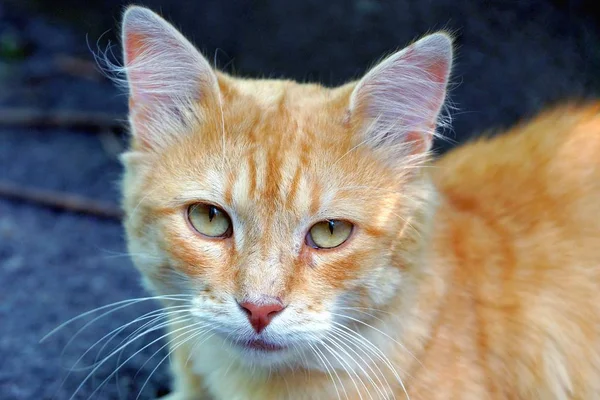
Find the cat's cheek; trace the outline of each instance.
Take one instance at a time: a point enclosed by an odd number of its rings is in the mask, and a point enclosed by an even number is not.
[[[383,306],[389,303],[394,298],[397,296],[402,280],[402,273],[398,268],[390,267],[380,267],[370,275],[371,277],[371,281],[369,285],[368,295],[370,300],[374,306]]]
[[[137,269],[144,274],[151,275],[159,275],[161,271],[169,265],[168,253],[167,255],[161,247],[160,234],[157,230],[152,228],[142,229],[136,229],[128,225],[128,239],[127,243],[129,252],[132,260]]]
[[[401,290],[401,286],[403,279],[402,273],[399,269],[391,267],[380,266],[370,269],[368,273],[353,281],[337,295],[335,306],[367,308],[374,308],[378,309],[383,308],[393,302],[397,297]],[[356,316],[361,318],[361,315]]]
[[[323,286],[330,290],[337,291],[341,291],[345,290],[352,285],[354,271],[357,269],[354,261],[350,259],[343,259],[341,260],[335,260],[319,261],[315,262],[314,270],[318,275],[318,279]]]

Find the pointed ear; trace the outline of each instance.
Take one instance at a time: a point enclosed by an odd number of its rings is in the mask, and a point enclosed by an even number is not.
[[[360,140],[368,143],[373,147],[391,150],[390,156],[394,158],[424,154],[430,149],[437,124],[439,114],[445,98],[452,58],[452,39],[444,33],[436,33],[425,37],[406,48],[386,58],[366,74],[357,84],[350,98],[350,119],[352,124],[362,136]]]
[[[191,43],[184,38],[175,28],[155,13],[143,7],[133,6],[127,9],[123,18],[122,36],[124,56],[124,64],[129,92],[130,118],[134,137],[134,145],[146,149],[157,149],[163,147],[169,143],[170,136],[181,134],[200,118],[199,106],[218,99],[218,84],[216,76],[208,62]]]

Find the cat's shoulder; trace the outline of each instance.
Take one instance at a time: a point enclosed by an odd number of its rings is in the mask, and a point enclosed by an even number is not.
[[[597,398],[600,388],[597,377],[600,372],[600,343],[598,333],[600,309],[600,245],[600,103],[582,105],[568,105],[548,110],[500,135],[476,140],[447,154],[432,168],[434,181],[441,196],[433,233],[433,247],[438,258],[454,268],[453,286],[458,298],[469,292],[477,317],[477,337],[483,337],[506,367],[497,379],[499,386],[512,389],[524,397],[547,398]]]
[[[600,102],[594,102],[565,104],[551,108],[530,119],[523,121],[504,133],[476,139],[447,153],[436,162],[432,170],[434,182],[442,194],[457,200],[474,197],[489,204],[506,201],[533,204],[545,199],[560,202],[579,202],[583,197],[600,196]]]

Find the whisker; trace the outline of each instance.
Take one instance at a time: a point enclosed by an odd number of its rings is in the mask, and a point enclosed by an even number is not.
[[[232,360],[225,371],[224,375],[223,376],[224,379],[227,375],[230,369],[233,365],[235,363],[235,359],[233,357]]]
[[[162,258],[157,256],[149,255],[151,254],[139,253],[122,253],[118,254],[114,254],[102,256],[103,259],[109,259],[126,258],[128,259],[134,257],[144,258],[150,260],[161,260]]]
[[[189,320],[187,315],[171,318],[171,315],[164,315],[156,318],[161,322],[151,321],[145,324],[148,328],[141,327],[137,329],[126,338],[120,342],[118,346],[119,346],[125,341],[138,334],[145,329],[147,329],[146,335],[150,333],[169,326],[175,323],[181,323],[185,322]],[[123,348],[119,353],[116,362],[117,365],[119,365],[125,349]],[[119,371],[116,371],[115,378],[118,383],[119,377]],[[187,314],[190,310],[183,310],[183,312]],[[120,390],[120,386],[116,386]],[[164,319],[168,319],[165,322]]]
[[[409,396],[402,379],[394,366],[389,359],[379,348],[366,338],[350,328],[345,326],[345,325],[334,322],[337,325],[345,329],[343,330],[334,326],[334,330],[351,340],[359,346],[363,346],[364,348],[369,350],[383,362],[392,372],[394,376],[401,386],[408,400]]]
[[[171,319],[167,321],[160,321],[170,317],[169,315],[163,315],[154,318],[153,320],[144,324],[143,327],[147,327],[147,329],[144,333],[144,336],[168,326],[174,322],[184,322],[190,320],[189,316],[185,315]],[[120,342],[117,346],[119,346],[143,330],[141,326]],[[121,362],[121,358],[126,347],[124,347],[119,351],[116,363],[118,366]],[[97,365],[100,354],[108,343],[107,341],[103,346],[98,353],[93,365]],[[114,375],[117,382],[119,381],[119,370],[115,370]],[[120,399],[121,397],[120,391],[122,389],[117,384],[117,389]],[[187,313],[187,309],[180,312]],[[103,382],[100,386],[104,385]]]
[[[176,350],[184,344],[196,337],[205,335],[211,332],[213,328],[206,330],[200,330],[207,325],[203,325],[198,328],[194,328],[191,332],[195,332],[192,335],[182,340],[177,344],[172,347],[167,354],[167,355],[162,358],[151,372],[145,381],[138,393],[135,400],[138,400],[145,387],[153,375],[163,362]],[[152,359],[157,353],[165,347],[171,345],[176,338],[167,343],[165,346],[163,346],[148,359]],[[190,331],[186,331],[185,334],[186,335],[190,333]],[[139,373],[136,373],[136,378]]]
[[[115,329],[102,337],[101,339],[97,341],[80,356],[70,368],[68,368],[68,372],[57,389],[58,390],[63,387],[66,382],[73,372],[84,371],[92,369],[98,365],[98,358],[102,351],[109,342],[121,331],[130,325],[146,318],[152,318],[155,316],[150,314],[157,314],[155,313],[162,311],[162,309],[158,309],[148,313],[141,317],[136,318],[135,320],[125,325]],[[97,355],[93,364],[89,366],[83,367],[76,367],[91,350],[100,343],[108,337],[110,337],[108,341],[102,346]],[[65,349],[60,353],[64,356]],[[186,306],[176,306],[179,307],[188,307]]]
[[[393,313],[383,310],[374,308],[364,307],[335,307],[339,309],[358,310],[368,310],[372,311],[376,313],[384,313],[388,315],[394,315]]]
[[[132,210],[127,217],[126,222],[127,224],[131,221],[141,205],[149,196],[160,189],[162,190],[164,186],[160,185],[153,189],[149,190],[140,200]]]
[[[197,333],[193,334],[187,338],[182,340],[171,349],[167,354],[167,355],[162,358],[150,373],[144,382],[135,399],[135,400],[139,400],[140,397],[146,386],[156,371],[166,359],[170,357],[172,353],[176,350],[181,346],[195,337],[210,332],[210,331],[201,331]]]
[[[133,378],[133,380],[135,380],[139,374],[139,373],[147,364],[153,357],[165,348],[169,346],[172,342],[182,336],[184,336],[191,332],[190,331],[186,331],[182,334],[181,334],[164,344],[149,357],[146,360],[138,369],[136,373]],[[194,330],[205,328],[207,325],[203,323],[196,323],[198,324],[193,324],[188,327],[194,327]],[[170,321],[168,324],[171,325]]]
[[[362,365],[353,358],[346,350],[346,348],[355,355],[358,359],[364,363],[367,367],[375,376],[379,380],[379,384],[382,385],[382,384],[377,375],[368,362],[353,349],[338,338],[336,341],[334,337],[329,336],[327,339],[332,345],[334,345],[348,357],[353,361],[360,370],[366,377],[378,393],[385,399],[386,397],[382,391],[380,386],[378,386],[372,378],[370,373],[365,370]],[[370,398],[373,398],[368,390],[367,389]],[[342,346],[342,345],[343,343],[346,347]]]
[[[69,400],[73,400],[76,395],[91,378],[99,368],[107,362],[111,358],[121,350],[145,335],[150,332],[148,331],[138,334],[138,335],[112,352],[101,361],[87,376],[80,384],[76,389],[69,399]],[[163,339],[169,335],[169,332],[152,341],[139,350],[131,356],[118,367],[120,368],[127,362],[142,351],[157,342]],[[189,327],[179,328],[179,330],[184,329]],[[97,388],[92,395],[99,389]],[[176,331],[170,332],[172,333]]]
[[[303,351],[299,347],[296,343],[292,343],[294,350],[300,357],[303,365],[307,366],[309,363],[307,358]],[[306,377],[308,378],[308,377],[310,370],[309,368],[302,368]],[[294,369],[291,370],[294,371]]]
[[[335,369],[319,349],[309,343],[309,346],[313,352],[317,357],[321,361],[334,385],[335,391],[338,396],[338,400],[341,400],[341,397],[334,378],[333,379],[332,370],[340,384],[345,395],[346,400],[350,399],[341,379],[337,373]]]
[[[200,343],[199,342],[199,340],[196,340],[192,346],[191,345],[190,350],[188,356],[184,365],[187,366],[191,360],[192,357],[194,353],[196,346],[199,344],[202,344],[204,341]],[[208,331],[210,331],[214,329],[215,328],[209,328]]]
[[[116,307],[103,313],[99,316],[89,321],[74,334],[65,345],[61,353],[61,357],[64,357],[66,351],[74,340],[88,327],[100,319],[119,310],[138,303],[149,300],[162,299],[168,299],[182,301],[189,301],[187,300],[181,300],[177,297],[173,296],[154,296],[152,297],[134,299],[130,299],[103,306],[79,315],[60,325],[44,337],[40,342],[41,342],[68,324],[101,310],[111,307]],[[90,348],[77,360],[71,370],[77,370],[81,368],[75,368],[75,367],[81,360],[91,349]],[[72,372],[69,372],[62,382],[59,388],[63,386]],[[94,368],[94,365],[89,368],[82,368],[84,370]],[[96,342],[92,348],[97,344]]]
[[[92,398],[92,396],[110,380],[124,365],[138,354],[157,341],[162,339],[168,335],[168,334],[162,336],[149,344],[143,347],[116,367],[114,371],[105,378],[93,391],[88,398],[88,400]],[[186,331],[178,336],[179,337],[191,332],[195,329],[193,326],[197,324],[193,324],[185,327]],[[167,343],[168,346],[173,340],[178,339],[176,338]],[[155,353],[153,354],[158,354],[158,351]],[[163,346],[161,349],[165,347]]]
[[[372,398],[368,392],[368,389],[360,377],[352,368],[348,362],[342,357],[333,349],[322,340],[319,344],[323,346],[340,364],[343,368],[346,373],[353,383],[356,389],[357,394],[361,400],[364,399],[356,381],[352,375],[356,376],[361,383],[367,393],[368,393],[372,400]]]
[[[148,322],[141,327],[143,327],[154,322],[158,318],[164,318],[167,316],[159,314],[164,310],[155,310],[147,313],[142,316],[137,318],[132,321],[112,330],[94,343],[85,351],[73,365],[77,365],[88,353],[98,345],[108,338],[108,339],[101,349],[100,347],[99,354],[100,354],[108,343],[109,343],[120,333],[132,325],[143,320],[153,318],[150,322]],[[92,364],[92,367],[88,366],[80,368],[71,368],[72,371],[81,371],[86,370],[92,368],[96,364]],[[177,307],[188,307],[186,306],[174,306]],[[188,310],[178,311],[179,312],[185,312]]]
[[[153,332],[164,327],[169,325],[174,321],[180,322],[186,317],[185,315],[172,319],[171,318],[170,312],[165,315],[161,315],[154,317],[151,321],[147,322],[138,328],[119,343],[117,346],[119,346],[129,339],[145,329],[148,329],[148,333]],[[108,342],[106,342],[99,351],[95,360],[94,366],[98,361],[98,359]],[[119,353],[116,362],[117,365],[121,363],[121,358],[125,349],[122,349]],[[117,384],[117,390],[118,398],[122,399],[123,397],[121,393],[121,386]],[[115,375],[115,381],[119,383],[119,370]],[[189,310],[178,311],[180,312],[187,313]],[[169,320],[165,323],[164,319],[168,319]],[[112,341],[112,337],[109,341]]]
[[[343,314],[335,313],[330,313],[333,315],[349,319],[353,321],[361,324],[372,329],[381,334],[392,341],[406,351],[412,357],[418,362],[420,363],[418,359],[402,344],[395,339],[390,336],[386,333],[375,327],[365,322],[360,320]],[[338,324],[340,323],[336,323],[334,320],[334,323]],[[339,324],[342,325],[344,324]]]
[[[337,327],[333,327],[334,331],[335,331],[352,341],[358,345],[361,345],[370,350],[376,355],[393,371],[396,378],[400,381],[400,376],[396,371],[394,366],[385,354],[375,345],[369,340],[355,331],[350,328],[340,324],[339,326],[345,328],[343,330]]]
[[[358,308],[352,307],[336,307],[340,310],[349,310],[366,315],[367,315],[385,324],[385,321],[372,314],[365,311],[363,311]],[[387,313],[391,315],[393,314],[389,313]]]
[[[174,311],[164,315],[160,315],[148,322],[139,327],[133,332],[120,342],[117,346],[119,346],[128,340],[146,329],[148,333],[156,331],[175,322],[179,322],[189,317],[188,315],[184,315],[173,318],[172,317],[173,314],[179,313],[186,314],[190,311],[186,309],[184,310]],[[122,352],[119,354],[118,361],[120,359]]]
[[[363,360],[365,364],[374,375],[378,382],[381,387],[376,385],[374,381],[370,378],[370,374],[368,374],[361,368],[368,377],[371,383],[376,389],[383,399],[388,398],[381,388],[382,387],[385,386],[381,380],[380,375],[385,380],[390,394],[391,392],[393,396],[393,392],[385,376],[381,370],[374,361],[361,347],[357,348],[370,359],[370,363],[365,361],[363,357],[356,352],[349,344],[346,339],[334,331],[329,334],[333,334],[339,343],[340,345],[344,345],[350,351],[356,355],[362,362]],[[371,366],[372,363],[379,373],[378,375]],[[331,341],[335,338],[330,337]],[[360,364],[356,363],[359,367],[360,369]]]
[[[88,400],[92,398],[95,393],[99,390],[114,376],[118,383],[118,373],[121,368],[133,357],[146,348],[145,346],[121,364],[120,359],[123,350],[119,351],[119,356],[117,360],[117,368],[112,372],[98,385],[93,385],[95,389],[88,398]],[[117,384],[117,388],[120,397],[120,388]],[[155,329],[150,329],[147,333]],[[103,359],[103,362],[107,360]],[[135,377],[132,379],[135,380]],[[191,318],[186,318],[189,319]]]
[[[157,296],[129,299],[120,301],[102,306],[85,312],[62,323],[40,339],[40,343],[44,342],[44,341],[64,327],[93,313],[104,310],[111,307],[115,307],[119,306],[119,308],[112,310],[101,315],[98,319],[110,314],[110,313],[123,308],[146,301],[153,300],[164,300],[164,299],[176,301],[188,301],[193,296],[189,295],[166,295],[162,296]]]

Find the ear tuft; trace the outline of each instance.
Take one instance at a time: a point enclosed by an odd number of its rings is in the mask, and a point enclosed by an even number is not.
[[[124,60],[130,99],[130,117],[135,138],[141,143],[152,148],[163,147],[168,143],[169,135],[181,134],[198,114],[193,111],[202,101],[213,99],[218,95],[217,79],[208,62],[189,41],[184,38],[176,29],[162,18],[148,9],[136,5],[127,9],[123,17],[122,39],[123,43]]]
[[[355,88],[350,98],[350,111],[353,124],[367,137],[363,138],[373,146],[400,149],[394,152],[393,156],[412,155],[426,152],[430,148],[437,124],[439,114],[444,102],[452,60],[452,39],[445,33],[436,33],[425,37],[406,48],[388,57],[368,72]]]

